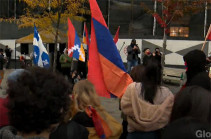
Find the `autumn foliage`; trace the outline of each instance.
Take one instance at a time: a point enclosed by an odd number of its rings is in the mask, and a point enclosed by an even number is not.
[[[166,28],[166,33],[170,33],[168,31],[169,24],[173,21],[177,21],[184,16],[187,15],[195,14],[203,10],[205,5],[205,0],[168,0],[157,0],[155,1],[159,2],[157,3],[162,5],[162,11],[161,13],[155,12],[154,13],[153,9],[149,9],[145,4],[146,3],[141,3],[141,7],[143,7],[147,13],[151,14],[156,20],[160,25],[161,27]]]

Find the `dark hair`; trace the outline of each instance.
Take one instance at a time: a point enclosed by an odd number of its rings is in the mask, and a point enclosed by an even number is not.
[[[142,65],[138,65],[136,66],[131,70],[130,75],[134,82],[142,82],[143,74],[144,70],[144,66]]]
[[[144,52],[148,49],[150,48],[146,48],[142,51]]]
[[[70,99],[69,95],[71,92],[69,83],[65,80],[62,76],[45,69],[35,67],[37,68],[32,68],[23,72],[22,74],[18,76],[17,81],[15,82],[8,83],[8,87],[7,91],[9,100],[8,106],[9,112],[9,116],[10,124],[16,128],[19,132],[28,133],[35,132],[38,134],[45,130],[50,128],[52,124],[56,124],[63,120],[66,113],[70,107]]]
[[[180,118],[185,117],[191,117],[199,120],[203,122],[210,123],[211,125],[211,93],[204,89],[200,87],[196,86],[192,86],[185,88],[180,92],[176,95],[174,105],[172,110],[171,119],[170,121],[172,122]]]
[[[146,66],[145,67],[143,75],[142,86],[141,93],[146,101],[148,101],[153,104],[154,104],[153,100],[156,94],[157,90],[161,83],[161,69],[162,71],[161,65],[158,61],[153,59],[149,59],[149,61],[148,61]]]
[[[178,119],[173,122],[166,127],[163,133],[162,138],[163,139],[197,139],[200,138],[196,136],[197,131],[201,131],[210,132],[210,125],[208,123],[204,123],[196,119],[188,117],[183,117],[185,118]]]
[[[183,57],[183,58],[187,65],[187,70],[186,72],[187,76],[187,80],[186,85],[188,85],[193,77],[199,73],[202,72],[206,71],[206,56],[204,52],[200,50],[194,50],[189,52]]]
[[[155,52],[157,49],[160,50],[159,48],[155,48]]]
[[[132,39],[131,42],[132,43],[136,42],[136,40],[134,39]]]

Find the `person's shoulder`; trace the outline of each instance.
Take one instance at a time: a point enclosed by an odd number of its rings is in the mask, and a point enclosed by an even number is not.
[[[139,83],[133,82],[129,84],[127,88],[135,88],[136,84],[137,86],[138,84]]]
[[[169,95],[173,96],[173,95],[172,91],[168,88],[164,86],[160,86],[161,91],[162,95],[169,96]]]
[[[84,130],[85,132],[86,128],[85,127],[72,120],[70,120],[67,124],[68,129],[80,130]]]

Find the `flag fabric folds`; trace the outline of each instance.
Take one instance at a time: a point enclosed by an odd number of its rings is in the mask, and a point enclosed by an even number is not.
[[[82,44],[81,43],[76,31],[75,30],[74,26],[73,25],[70,20],[69,18],[68,21],[68,54],[69,56],[77,59],[78,60],[85,62],[85,52]]]
[[[35,65],[40,67],[49,68],[50,66],[49,62],[50,62],[48,53],[46,49],[43,44],[42,40],[39,34],[35,25],[34,26],[34,34],[33,45],[34,49],[33,54],[33,61]]]
[[[210,25],[207,36],[207,40],[211,40],[211,25]]]
[[[120,26],[118,26],[118,28],[113,40],[114,40],[115,45],[118,41],[119,37],[119,32]]]
[[[87,53],[87,60],[89,60],[89,52],[90,40],[88,30],[86,26],[86,23],[84,23],[84,27],[83,36],[83,43],[86,47]]]
[[[84,23],[84,27],[83,36],[83,44],[86,45],[87,50],[89,45],[90,44],[88,31],[86,25],[86,23]]]
[[[89,50],[89,59],[88,76],[88,80],[90,80],[95,86],[97,93],[101,96],[110,98],[111,94],[118,97],[121,97],[124,93],[127,87],[131,82],[132,84],[132,80],[128,73],[127,73],[119,53],[111,35],[108,29],[104,19],[96,1],[97,0],[90,0],[91,16],[92,16],[91,25],[91,42]]]

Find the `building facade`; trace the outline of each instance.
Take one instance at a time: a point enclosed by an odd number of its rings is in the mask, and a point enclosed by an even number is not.
[[[157,4],[152,0],[97,0],[97,1],[105,19],[107,22],[110,32],[114,35],[119,25],[120,29],[119,36],[120,40],[117,44],[119,50],[125,47],[130,44],[130,39],[134,38],[139,40],[141,48],[147,47],[151,47],[153,43],[152,51],[154,49],[154,45],[162,48],[162,44],[163,32],[163,28],[157,23],[152,15],[148,14],[143,6],[140,5],[143,3],[150,9],[155,10],[159,13],[161,13],[162,6],[158,3]],[[175,55],[173,44],[177,41],[184,42],[185,46],[178,46],[182,52],[182,48],[189,50],[189,48],[197,48],[194,46],[199,45],[199,48],[204,39],[210,24],[211,24],[211,5],[205,3],[204,8],[199,13],[186,15],[182,18],[176,20],[169,25],[169,32],[167,38],[168,39],[167,48]],[[33,33],[33,28],[19,29],[17,25],[13,23],[0,22],[0,42],[4,45],[8,45],[14,50],[15,40],[30,34]],[[0,18],[19,18],[24,12],[24,8],[26,5],[18,0],[0,0]],[[21,46],[20,44],[20,48],[25,50],[20,50],[20,54],[27,52],[24,51],[31,51],[31,49],[26,49],[27,46]],[[90,15],[83,16],[87,19],[87,25],[90,32]],[[81,25],[76,26],[76,30],[80,31],[82,36],[83,24],[82,22]],[[209,44],[207,44],[206,54],[209,50]],[[179,54],[184,56],[184,52]],[[178,64],[177,62],[173,62],[174,64]],[[124,57],[122,53],[121,52],[121,56]]]

